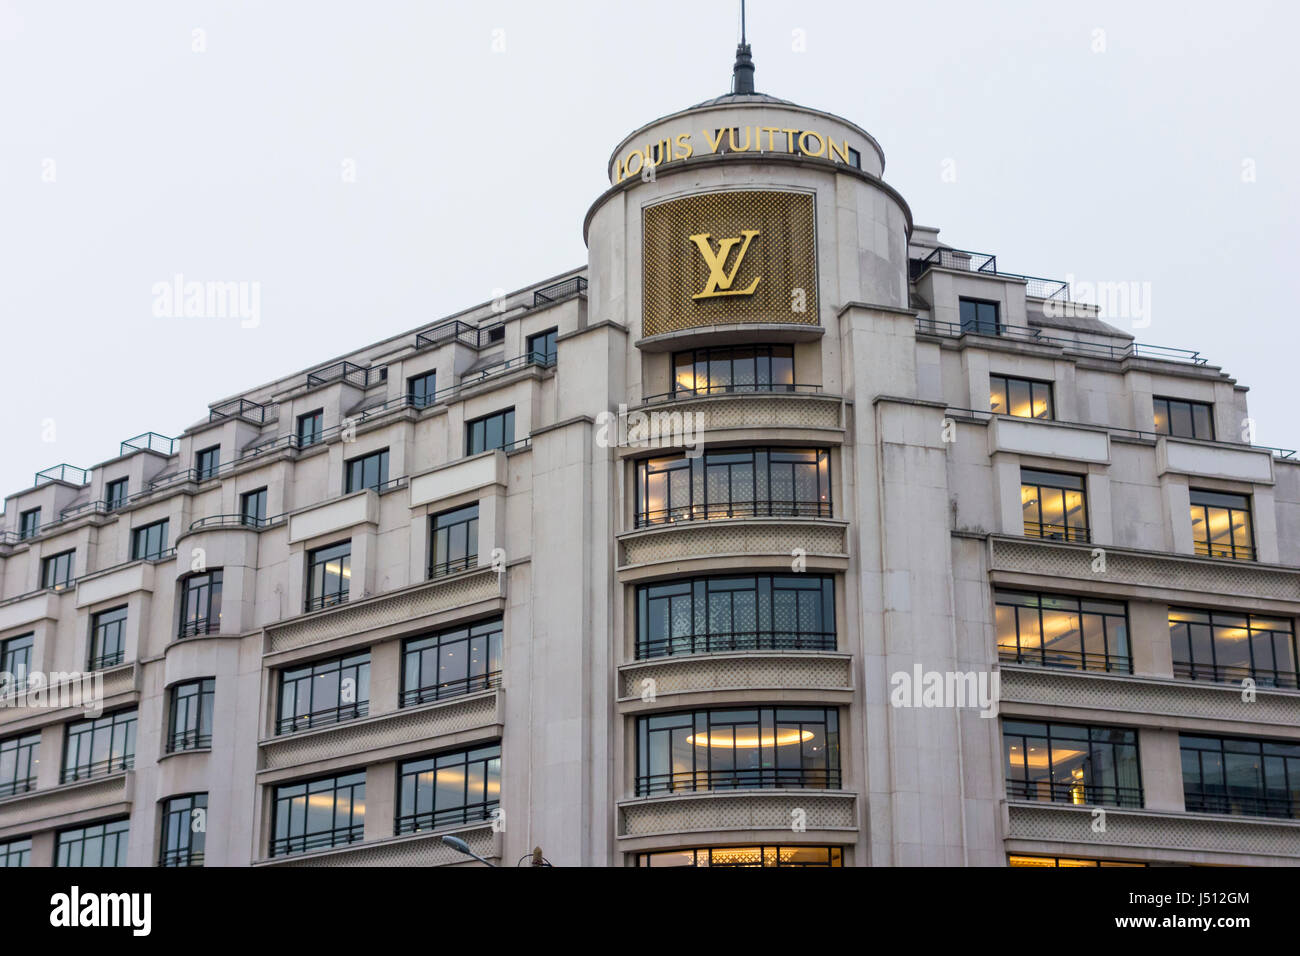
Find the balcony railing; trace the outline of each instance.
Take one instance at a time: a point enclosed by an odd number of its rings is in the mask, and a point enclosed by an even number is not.
[[[1257,687],[1294,689],[1300,687],[1297,672],[1288,670],[1261,670],[1249,666],[1207,664],[1173,661],[1173,669],[1175,677],[1196,681],[1232,684],[1238,684],[1247,679],[1254,681]]]
[[[641,796],[685,792],[750,789],[839,789],[841,785],[840,769],[796,768],[780,768],[766,767],[741,770],[707,770],[683,771],[638,776],[636,783],[636,795]]]
[[[1080,651],[1056,650],[1044,647],[1018,649],[1012,646],[998,646],[999,661],[1055,669],[1082,671],[1093,671],[1132,674],[1132,659],[1128,656],[1115,654]]]
[[[670,392],[647,396],[642,399],[643,405],[692,400],[690,399],[722,395],[765,394],[812,394],[821,393],[822,385],[790,383],[731,383],[692,389],[675,389]]]
[[[305,603],[305,612],[311,612],[348,603],[349,597],[347,591],[309,597]]]
[[[97,657],[90,660],[88,665],[91,671],[95,671],[102,670],[120,665],[124,659],[124,651],[118,649],[118,651]]]
[[[1246,561],[1253,561],[1257,559],[1253,546],[1232,544],[1224,545],[1218,545],[1202,540],[1195,540],[1194,545],[1194,553],[1198,555],[1218,559],[1224,559]]]
[[[209,423],[230,418],[240,418],[255,424],[264,424],[267,420],[267,413],[270,406],[260,404],[244,398],[237,398],[210,407]]]
[[[182,638],[212,633],[218,633],[220,629],[220,619],[212,620],[204,618],[182,621],[178,631],[178,637]]]
[[[1069,282],[998,271],[995,255],[948,248],[937,248],[922,259],[912,261],[911,275],[916,279],[930,268],[936,266],[941,268],[1023,280],[1026,284],[1026,295],[1037,298],[1069,300]]]
[[[346,845],[362,841],[364,837],[364,824],[355,824],[307,834],[273,838],[270,845],[271,856],[281,856]]]
[[[635,517],[636,528],[680,522],[736,518],[785,517],[814,518],[832,518],[832,504],[823,500],[799,501],[771,499],[770,500],[725,502],[690,505],[675,508],[638,511]]]
[[[33,791],[36,787],[37,779],[33,776],[29,777],[19,778],[0,783],[0,799],[6,798]]]
[[[170,456],[176,453],[176,447],[178,440],[150,431],[126,440],[120,443],[120,454],[125,455],[134,450],[143,450]]]
[[[405,690],[402,694],[401,707],[410,707],[484,690],[489,690],[501,684],[502,671],[494,671],[482,675],[440,682],[441,683]]]
[[[108,758],[95,762],[80,764],[73,767],[64,767],[61,774],[61,782],[66,783],[106,776],[132,769],[134,764],[134,754],[127,754]]]
[[[1057,541],[1064,541],[1080,543],[1086,543],[1090,541],[1089,529],[1086,527],[1027,521],[1024,526],[1024,536],[1031,538],[1036,538]]]
[[[165,868],[200,867],[204,866],[204,852],[186,849],[180,850],[162,851],[159,861],[159,866]]]
[[[462,807],[454,807],[444,810],[398,816],[395,822],[395,834],[400,835],[465,824],[491,819],[494,812],[499,806],[499,801],[491,801],[484,804]]]
[[[975,324],[963,324],[918,317],[916,321],[917,333],[958,337],[967,334],[980,334],[1025,341],[1031,343],[1051,346],[1118,361],[1131,358],[1144,358],[1202,366],[1208,364],[1198,351],[1132,342],[1122,346],[1078,341],[1049,335],[1039,328],[1016,326],[999,323],[995,329]]]
[[[195,520],[189,526],[189,531],[208,530],[230,527],[239,527],[260,530],[284,523],[287,518],[287,512],[269,517],[259,517],[254,515],[236,514],[225,514],[209,516]]]
[[[196,750],[211,748],[212,738],[211,733],[202,733],[197,730],[186,730],[169,734],[166,743],[166,752],[173,753]]]
[[[1300,797],[1280,791],[1268,794],[1237,794],[1205,791],[1193,788],[1185,790],[1185,807],[1189,812],[1296,819],[1300,819]]]
[[[52,482],[58,482],[78,486],[85,486],[89,480],[89,470],[62,463],[35,473],[34,486],[38,486]]]
[[[1135,787],[1067,782],[1056,783],[1044,780],[1030,781],[1007,778],[1006,783],[1007,798],[1015,800],[1066,803],[1078,805],[1099,806],[1142,807],[1144,803],[1142,787]]]
[[[770,631],[726,632],[682,635],[638,641],[636,650],[638,659],[743,651],[834,651],[838,643],[835,632]]]
[[[288,734],[303,730],[332,725],[368,716],[368,699],[357,702],[324,709],[305,714],[297,714],[280,717],[277,722],[276,734]]]
[[[581,276],[576,276],[534,291],[533,308],[554,302],[588,290],[588,280]]]
[[[478,565],[477,555],[471,555],[464,557],[433,563],[428,570],[428,578],[432,579],[472,569]]]
[[[339,361],[308,373],[306,383],[309,388],[335,381],[342,381],[359,388],[366,388],[387,380],[387,366],[361,366],[348,361]]]

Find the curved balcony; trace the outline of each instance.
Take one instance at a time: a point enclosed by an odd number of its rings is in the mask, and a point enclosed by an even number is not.
[[[672,564],[674,572],[684,574],[731,568],[765,568],[789,571],[795,561],[803,561],[809,571],[834,571],[848,568],[847,522],[833,518],[789,517],[780,518],[711,519],[655,525],[618,535],[620,577],[625,581],[662,574],[664,564]]]
[[[754,700],[756,696],[789,704],[850,704],[854,692],[851,654],[832,652],[750,652],[663,657],[623,665],[618,670],[620,712],[631,713],[650,710],[665,703],[691,706],[736,703]]]

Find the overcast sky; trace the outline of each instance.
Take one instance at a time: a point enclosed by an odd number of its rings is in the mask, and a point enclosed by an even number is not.
[[[34,471],[65,461],[85,468],[116,455],[120,441],[150,429],[172,436],[205,415],[210,402],[308,366],[585,262],[581,219],[606,184],[605,165],[613,145],[643,122],[728,91],[738,20],[735,0],[492,2],[181,2],[0,2],[0,419],[3,429],[0,495],[31,486]],[[908,200],[917,223],[936,226],[951,245],[996,254],[1001,270],[1093,282],[1130,282],[1149,291],[1150,326],[1133,331],[1139,341],[1199,350],[1247,386],[1259,443],[1298,448],[1295,276],[1300,265],[1297,3],[789,2],[750,0],[749,26],[758,90],[845,116],[872,132],[886,152],[885,178]],[[179,274],[190,280],[259,283],[260,322],[154,316],[154,286]]]

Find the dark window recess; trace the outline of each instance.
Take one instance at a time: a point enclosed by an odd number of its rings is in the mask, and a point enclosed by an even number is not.
[[[389,450],[385,449],[346,461],[345,492],[350,493],[366,489],[378,489],[387,483],[389,466]]]
[[[195,470],[199,481],[216,477],[220,466],[220,446],[213,446],[197,452],[195,458]]]
[[[1216,737],[1182,734],[1180,743],[1186,811],[1195,812],[1300,819],[1300,743]]]
[[[31,838],[22,838],[0,842],[0,869],[15,868],[22,868],[30,865],[31,847]]]
[[[1250,502],[1249,496],[1190,489],[1190,507],[1195,553],[1206,556],[1242,560],[1255,560]]]
[[[350,552],[351,540],[311,551],[308,556],[308,595],[305,610],[311,611],[344,603],[348,600],[351,574],[350,561]]]
[[[222,571],[218,569],[212,571],[187,577],[181,583],[181,611],[179,637],[220,632]]]
[[[253,527],[261,527],[265,522],[267,514],[267,488],[263,488],[246,493],[241,496],[241,518],[244,524]]]
[[[129,817],[117,820],[100,822],[61,831],[57,834],[55,864],[59,867],[125,867],[128,841]]]
[[[106,509],[110,511],[123,507],[128,501],[129,478],[122,478],[109,482],[106,487],[105,502]]]
[[[673,393],[678,394],[702,394],[794,391],[793,347],[789,345],[757,345],[700,349],[675,353],[673,357]]]
[[[282,734],[364,717],[368,715],[370,660],[369,650],[362,653],[312,663],[284,670],[280,674],[280,708],[276,732]]]
[[[1084,477],[1080,476],[1021,468],[1021,487],[1025,536],[1067,541],[1088,542],[1089,530]]]
[[[205,678],[176,685],[171,689],[168,734],[166,745],[167,753],[210,748],[212,741],[215,695],[215,678]]]
[[[1051,383],[1017,378],[1001,375],[990,375],[990,409],[993,413],[1025,418],[1054,419]]]
[[[33,537],[39,533],[41,520],[41,507],[25,511],[20,513],[19,536],[20,540]]]
[[[466,456],[473,455],[489,450],[500,448],[513,444],[515,431],[514,409],[510,408],[466,423]]]
[[[411,405],[417,408],[423,408],[434,403],[437,391],[435,370],[408,379],[407,395]]]
[[[73,570],[75,551],[68,551],[42,559],[42,587],[46,589],[62,590],[70,586],[74,581]]]
[[[323,437],[323,409],[319,409],[299,416],[297,422],[297,434],[298,446],[304,448],[320,442]]]
[[[499,805],[501,785],[501,748],[498,744],[403,762],[400,766],[397,815],[395,829],[396,834],[410,833],[490,819]]]
[[[31,791],[35,788],[37,780],[37,767],[39,759],[40,732],[0,740],[0,799]]]
[[[637,526],[678,521],[768,516],[832,517],[832,505],[828,450],[788,448],[735,448],[707,452],[694,458],[681,455],[637,461],[635,517]]]
[[[124,661],[125,627],[128,614],[128,608],[124,606],[94,614],[92,624],[89,666],[92,671],[119,665]]]
[[[960,323],[962,331],[994,336],[1000,334],[999,307],[998,303],[994,302],[962,298],[959,302]]]
[[[1155,429],[1158,434],[1194,439],[1213,440],[1214,436],[1212,404],[1160,397],[1155,397],[1154,402],[1154,415]]]
[[[168,798],[163,804],[159,867],[195,867],[203,865],[206,835],[207,794],[200,793]]]
[[[551,365],[555,363],[557,356],[557,338],[558,330],[554,328],[547,331],[530,336],[527,341],[527,351],[531,364]]]
[[[162,556],[168,547],[169,519],[164,520],[133,530],[132,547],[132,559],[156,559]]]
[[[407,707],[498,686],[501,680],[503,631],[502,619],[498,618],[406,640],[403,650],[402,706]]]
[[[478,562],[478,503],[436,515],[431,518],[430,532],[431,536],[429,578],[437,577],[475,567]]]
[[[8,688],[10,683],[26,683],[30,669],[34,643],[34,634],[29,633],[0,641],[0,688]]]
[[[355,772],[307,782],[288,784],[276,787],[274,793],[270,855],[279,856],[345,845],[361,841],[364,836],[365,804],[365,772]]]
[[[1003,734],[1007,798],[1020,800],[1129,807],[1143,807],[1143,800],[1136,729],[1003,720]]]
[[[110,774],[131,769],[134,763],[137,714],[133,708],[96,718],[74,721],[66,726],[62,782],[66,783]]]

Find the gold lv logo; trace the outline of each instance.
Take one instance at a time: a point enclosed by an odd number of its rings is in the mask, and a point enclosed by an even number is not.
[[[760,234],[760,230],[742,230],[742,236],[718,240],[718,252],[714,253],[708,232],[687,237],[697,246],[709,269],[709,276],[703,291],[691,297],[696,300],[711,297],[749,295],[753,293],[761,277],[755,278],[747,288],[735,290],[731,288],[752,238]],[[741,244],[730,272],[726,272],[726,262],[737,242]]]

